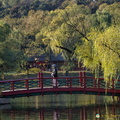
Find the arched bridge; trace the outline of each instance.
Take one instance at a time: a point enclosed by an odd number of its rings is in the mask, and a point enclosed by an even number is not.
[[[117,81],[117,82],[114,80],[113,79],[111,85],[108,85],[106,83],[103,78],[98,78],[90,77],[86,76],[85,72],[80,72],[79,76],[77,77],[59,77],[56,79],[60,85],[59,87],[56,82],[56,87],[53,87],[52,84],[52,77],[43,77],[43,73],[39,73],[37,78],[18,79],[16,80],[8,80],[0,81],[0,97],[3,98],[10,98],[28,96],[40,95],[55,94],[85,94],[102,95],[107,95],[116,96],[120,96],[120,80]],[[107,85],[107,87],[105,86]]]

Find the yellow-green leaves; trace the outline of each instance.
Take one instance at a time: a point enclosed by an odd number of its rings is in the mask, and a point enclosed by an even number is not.
[[[92,66],[95,66],[95,64],[99,65],[102,69],[104,74],[104,76],[106,79],[106,80],[113,77],[117,77],[118,73],[119,70],[120,72],[120,38],[119,34],[120,36],[120,31],[119,27],[110,26],[112,27],[110,27],[103,32],[97,32],[97,31],[89,33],[92,35],[89,36],[93,43],[93,47],[92,48],[94,52],[92,52],[92,59],[93,57],[91,64],[92,62]],[[87,67],[86,63],[85,66]]]
[[[5,40],[9,34],[10,32],[10,26],[6,23],[4,21],[0,21],[0,42],[6,41]]]

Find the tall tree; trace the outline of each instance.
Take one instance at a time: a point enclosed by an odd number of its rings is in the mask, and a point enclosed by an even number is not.
[[[58,53],[62,51],[63,55],[68,59],[71,59],[74,54],[74,52],[75,48],[77,44],[82,44],[82,42],[81,38],[84,37],[88,40],[86,36],[86,34],[89,28],[89,21],[88,23],[87,19],[90,14],[90,9],[88,7],[76,5],[73,1],[73,4],[71,4],[63,10],[58,10],[52,11],[51,10],[50,15],[53,15],[53,18],[49,25],[44,33],[45,37],[46,35],[46,39],[48,38],[50,41],[50,46],[52,50],[56,53]],[[72,52],[73,54],[71,54]]]
[[[77,53],[78,59],[79,59],[83,61],[84,66],[92,70],[99,70],[101,69],[103,71],[106,82],[107,80],[111,80],[113,78],[118,78],[119,76],[120,66],[119,68],[120,60],[120,50],[119,46],[120,42],[120,35],[119,37],[120,32],[119,27],[117,27],[111,26],[103,32],[97,31],[91,31],[91,33],[89,33],[89,39],[93,40],[91,45],[87,40],[85,43],[83,47],[78,46],[76,50],[76,55]]]

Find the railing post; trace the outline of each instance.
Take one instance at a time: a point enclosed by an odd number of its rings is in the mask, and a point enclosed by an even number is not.
[[[95,77],[94,80],[94,88],[96,88],[96,83],[97,85],[96,79]]]
[[[70,89],[72,86],[72,78],[70,78]]]
[[[38,87],[41,87],[41,82],[40,77],[41,75],[39,71],[37,78],[38,76]]]
[[[86,87],[86,77],[85,72],[83,72],[83,76],[84,84],[84,95],[86,91],[86,89],[85,91]]]
[[[79,74],[79,81],[81,87],[83,84],[83,75],[81,71]]]
[[[39,79],[38,83],[38,87],[42,87],[42,83],[44,83],[42,81],[43,77],[43,73],[40,73],[39,71],[38,76],[38,81]]]
[[[100,88],[100,79],[98,77],[98,88]]]
[[[69,82],[67,77],[66,79],[66,84],[67,88],[69,86]]]
[[[25,83],[27,90],[29,90],[28,79],[25,81]]]
[[[112,89],[114,89],[114,79],[112,79]]]
[[[41,89],[43,89],[43,73],[41,73],[41,79],[40,77],[41,83]]]
[[[11,84],[11,88],[13,92],[14,90],[14,82],[12,80]]]
[[[58,86],[58,77],[55,77],[56,82],[55,85],[57,89]]]

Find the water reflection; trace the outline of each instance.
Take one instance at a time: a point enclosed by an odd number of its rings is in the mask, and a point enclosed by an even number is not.
[[[67,99],[60,102],[60,101],[59,97],[61,98],[62,97],[64,98],[66,96],[60,96],[54,97],[56,96],[49,96],[49,98],[51,97],[51,99],[48,100],[47,98],[43,98],[36,96],[38,97],[24,98],[24,99],[13,100],[13,102],[9,108],[5,109],[0,107],[0,120],[119,120],[120,118],[120,105],[118,101],[111,101],[111,100],[110,96],[105,102],[103,99],[104,98],[99,96],[96,98],[97,97],[91,96],[86,99],[87,97],[81,96],[79,97],[78,95],[79,101],[77,101],[77,97],[76,96],[72,96],[72,97],[76,97],[76,99],[71,98],[71,96],[70,95],[71,100],[67,101],[65,100],[69,99],[67,95]],[[25,99],[29,101],[27,101],[25,103]],[[92,100],[91,98],[95,97]],[[65,105],[65,101],[67,102]],[[88,103],[89,100],[89,105]],[[69,101],[69,105],[68,103]]]
[[[33,109],[31,110],[23,110],[25,109],[19,110],[12,109],[8,110],[2,110],[1,115],[1,116],[0,120],[108,120],[106,119],[115,120],[119,120],[120,118],[120,112],[119,114],[120,109],[118,105],[116,106],[111,105],[109,106],[108,107],[108,113],[105,112],[105,106],[89,107],[73,108],[58,108],[54,109],[46,108],[42,108],[38,110]],[[98,114],[98,118],[97,116]]]

